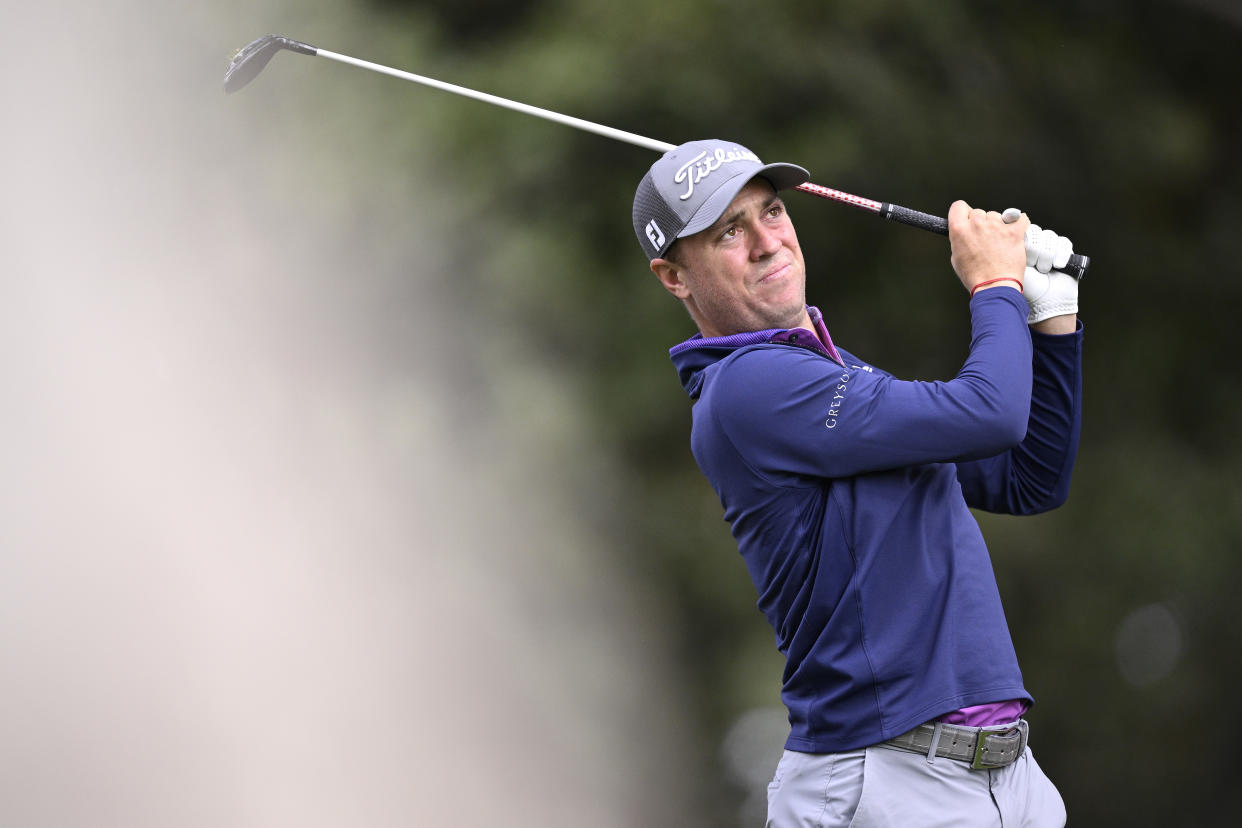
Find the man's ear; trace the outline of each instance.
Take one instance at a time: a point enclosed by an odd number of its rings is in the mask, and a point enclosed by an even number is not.
[[[674,262],[661,258],[651,259],[650,268],[666,289],[677,298],[684,300],[690,297],[690,290],[682,278],[682,268]]]

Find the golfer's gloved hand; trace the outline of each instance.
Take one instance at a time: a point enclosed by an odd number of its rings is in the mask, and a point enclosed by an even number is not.
[[[1033,324],[1055,316],[1078,313],[1078,279],[1056,269],[1065,266],[1072,252],[1072,244],[1069,239],[1032,224],[1025,235],[1025,243],[1027,258],[1023,281],[1023,293],[1029,308],[1027,324]]]
[[[1050,230],[1041,229],[1038,225],[1032,224],[1027,229],[1024,239],[1027,259],[1026,265],[1044,273],[1065,267],[1073,250],[1072,242],[1068,238],[1061,236]]]
[[[1078,279],[1060,271],[1053,270],[1046,273],[1029,266],[1024,269],[1023,286],[1023,294],[1028,304],[1029,310],[1027,322],[1033,324],[1055,316],[1078,313]]]

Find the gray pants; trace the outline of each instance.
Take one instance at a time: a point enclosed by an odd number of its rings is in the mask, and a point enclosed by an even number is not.
[[[926,756],[890,747],[876,746],[835,754],[813,754],[785,751],[768,790],[768,828],[936,828],[1063,828],[1067,816],[1061,796],[1037,764],[1029,748],[1012,764],[996,770],[973,770],[964,762],[939,757],[931,764]]]

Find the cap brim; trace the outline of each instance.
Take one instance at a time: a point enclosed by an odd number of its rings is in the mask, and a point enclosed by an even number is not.
[[[795,187],[809,180],[810,176],[809,172],[800,166],[784,163],[774,163],[761,166],[758,170],[743,170],[716,189],[704,202],[676,238],[684,238],[711,227],[722,215],[740,191],[755,177],[765,177],[777,191]]]

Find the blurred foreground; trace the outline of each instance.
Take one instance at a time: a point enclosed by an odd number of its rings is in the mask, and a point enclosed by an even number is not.
[[[279,23],[272,4],[183,12],[136,3],[15,11],[0,77],[10,118],[0,145],[9,175],[0,226],[2,266],[0,484],[0,824],[7,826],[236,826],[649,824],[678,810],[681,792],[650,799],[670,768],[677,702],[647,672],[667,657],[647,626],[652,616],[569,498],[568,460],[606,480],[605,467],[551,381],[534,368],[521,373],[531,423],[505,421],[505,412],[482,404],[474,386],[489,382],[474,343],[489,326],[442,288],[453,276],[453,233],[426,194],[444,186],[367,128],[318,127],[339,86],[295,83],[296,64],[272,72],[266,100],[224,97],[219,85],[231,48]],[[383,117],[379,106],[337,101],[336,119]],[[389,155],[389,167],[354,163],[363,152]],[[357,12],[333,11],[345,26]]]

